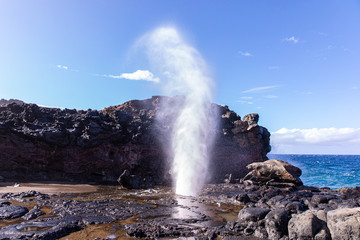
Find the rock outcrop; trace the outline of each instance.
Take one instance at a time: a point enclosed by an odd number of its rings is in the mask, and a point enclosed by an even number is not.
[[[136,179],[153,181],[149,184],[170,184],[168,156],[164,147],[169,140],[172,113],[176,111],[182,97],[163,97],[155,96],[149,99],[129,101],[121,105],[106,108],[100,111],[90,110],[61,109],[40,107],[34,104],[25,104],[20,101],[3,101],[0,105],[0,175],[6,179],[29,180],[51,180],[98,183],[103,182],[115,183],[119,177],[125,170]],[[209,129],[216,137],[211,160],[212,182],[221,182],[226,174],[231,174],[232,179],[238,179],[246,175],[247,171],[245,167],[250,163],[267,160],[266,154],[270,151],[269,139],[270,135],[266,128],[262,127],[257,124],[259,117],[256,113],[244,116],[243,120],[226,106],[212,104],[212,114],[216,114],[219,123],[216,129]],[[165,100],[173,107],[160,122],[158,116],[159,110]]]
[[[303,184],[300,178],[302,173],[301,169],[286,162],[280,160],[273,159],[262,162],[258,162],[250,164],[246,167],[251,170],[243,179],[243,181],[250,181],[256,184],[266,184],[276,186],[282,186],[287,187],[298,186]]]

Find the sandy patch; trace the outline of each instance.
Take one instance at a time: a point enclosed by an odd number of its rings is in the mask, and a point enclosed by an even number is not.
[[[34,190],[43,193],[49,194],[68,193],[78,193],[95,192],[97,189],[97,187],[92,185],[84,184],[64,184],[42,183],[20,183],[20,186],[16,187],[15,187],[13,183],[0,183],[0,193],[6,193],[10,192],[15,193],[26,192],[32,190]]]

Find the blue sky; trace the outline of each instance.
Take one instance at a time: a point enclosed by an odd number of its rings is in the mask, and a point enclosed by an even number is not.
[[[242,116],[248,113],[256,112],[260,114],[260,124],[266,127],[273,133],[272,142],[274,153],[360,153],[360,27],[360,1],[311,1],[189,1],[185,0],[121,1],[28,1],[0,0],[0,98],[15,98],[40,105],[84,109],[100,109],[112,105],[116,105],[132,99],[144,99],[161,93],[161,82],[142,52],[134,49],[134,45],[140,37],[158,27],[171,26],[177,29],[189,45],[194,47],[200,52],[207,63],[216,86],[214,102],[228,106]],[[143,69],[141,81],[134,79],[134,75],[126,75]]]

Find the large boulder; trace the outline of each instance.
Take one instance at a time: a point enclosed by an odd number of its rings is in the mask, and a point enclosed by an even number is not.
[[[303,184],[300,178],[301,174],[302,174],[301,169],[286,162],[279,160],[273,159],[262,162],[258,162],[250,164],[246,167],[251,171],[243,178],[244,181],[249,180],[256,183],[261,184],[279,185],[290,186],[293,184],[296,185],[301,185]]]
[[[289,219],[287,218],[289,218],[286,211],[282,209],[276,209],[271,211],[266,215],[265,220],[265,228],[267,232],[269,240],[270,239],[276,240],[279,239],[285,235],[287,235],[287,226]]]
[[[330,235],[325,222],[317,217],[314,213],[310,211],[305,212],[300,214],[294,214],[290,220],[288,224],[289,240],[305,240],[316,239],[320,240],[321,239],[325,240],[330,239]]]
[[[359,207],[355,208],[341,208],[327,212],[327,224],[330,231],[333,240],[344,239],[342,240],[349,239],[360,239],[360,208]]]

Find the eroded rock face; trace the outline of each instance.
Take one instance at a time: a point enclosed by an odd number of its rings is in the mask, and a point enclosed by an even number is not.
[[[260,184],[264,184],[277,185],[286,187],[294,185],[302,185],[302,181],[301,181],[300,177],[302,173],[300,169],[284,161],[273,159],[272,160],[268,160],[264,162],[259,162],[250,164],[246,167],[251,171],[245,176],[243,180],[249,180],[256,183]]]
[[[121,105],[111,107],[98,111],[90,109],[86,111],[79,110],[46,108],[14,101],[3,101],[0,105],[0,174],[4,179],[51,180],[100,183],[105,182],[115,183],[121,174],[127,169],[131,176],[142,179],[151,179],[151,184],[169,184],[171,178],[169,174],[168,153],[166,148],[172,128],[172,115],[179,106],[179,97],[170,98],[155,96],[150,99],[129,101]],[[215,140],[211,163],[212,175],[212,182],[221,182],[226,174],[232,174],[232,179],[238,179],[244,176],[248,172],[245,167],[249,163],[267,160],[266,154],[270,151],[269,139],[270,135],[267,129],[258,125],[258,114],[246,115],[243,120],[226,106],[212,105],[211,112],[217,116],[218,124],[215,129],[208,129],[215,135]],[[172,111],[166,112],[159,122],[158,113],[164,99],[173,107]],[[172,101],[178,104],[171,105]]]

